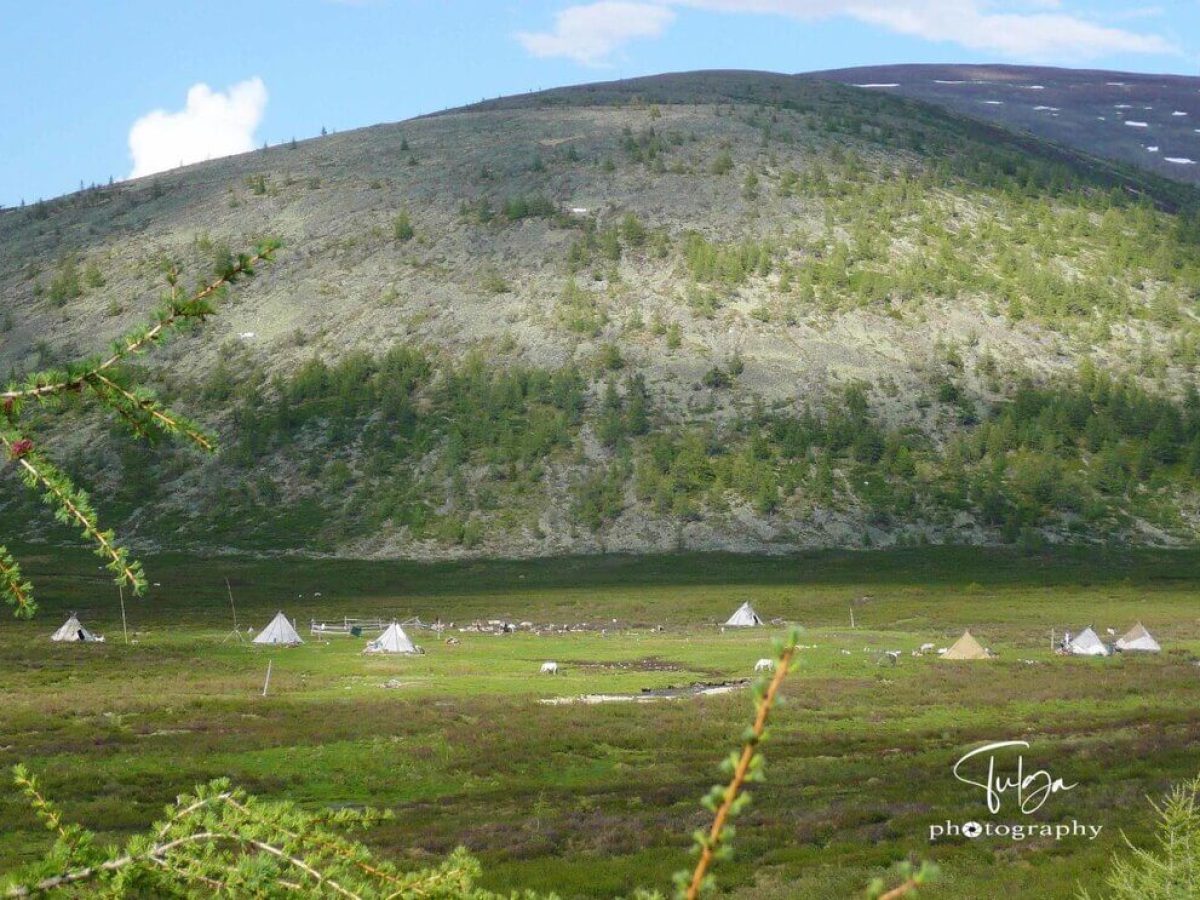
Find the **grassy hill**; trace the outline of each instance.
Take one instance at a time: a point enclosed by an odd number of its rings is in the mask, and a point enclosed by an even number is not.
[[[699,72],[555,90],[253,152],[0,213],[0,365],[17,373],[100,347],[151,309],[164,260],[178,260],[196,275],[260,235],[279,235],[288,245],[280,260],[199,334],[179,341],[147,364],[165,395],[222,434],[223,454],[203,462],[181,448],[133,448],[94,425],[81,429],[73,410],[46,411],[68,440],[61,461],[99,496],[102,508],[142,544],[415,557],[702,549],[785,552],[799,547],[1114,540],[1161,544],[1195,540],[1200,446],[1197,194],[1191,187],[911,100],[771,73]],[[3,499],[5,521],[60,533],[16,491]]]

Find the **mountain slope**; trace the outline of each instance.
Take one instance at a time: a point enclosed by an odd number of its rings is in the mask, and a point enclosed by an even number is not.
[[[1163,176],[1195,184],[1200,182],[1200,77],[1025,66],[975,65],[899,65],[875,66],[817,72],[808,76],[883,91],[929,102],[957,112],[1020,130],[1099,156],[1130,163]]]
[[[164,257],[197,271],[263,233],[283,237],[289,249],[208,326],[147,363],[166,395],[222,434],[225,452],[207,461],[176,448],[133,449],[97,428],[78,429],[71,409],[46,414],[70,438],[64,461],[140,541],[205,547],[425,556],[699,548],[781,551],[798,547],[929,540],[980,541],[1065,539],[1192,540],[1196,521],[1195,473],[1200,471],[1200,405],[1192,388],[1200,347],[1196,195],[1190,188],[905,99],[768,73],[706,72],[549,91],[247,154],[0,214],[0,364],[23,371],[104,344],[149,309]],[[7,522],[41,521],[20,494],[4,505]]]

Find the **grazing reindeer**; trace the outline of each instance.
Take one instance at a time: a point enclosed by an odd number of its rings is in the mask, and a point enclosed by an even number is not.
[[[754,672],[770,672],[775,670],[775,661],[769,658],[761,658],[756,663],[754,667]]]
[[[557,663],[553,661],[547,661],[542,664],[540,670],[540,674],[547,674],[554,675],[559,673],[559,668]]]

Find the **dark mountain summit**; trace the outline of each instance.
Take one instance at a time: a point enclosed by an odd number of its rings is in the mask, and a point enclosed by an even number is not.
[[[831,80],[925,101],[977,118],[991,121],[1103,157],[1125,161],[1167,177],[1200,184],[1200,77],[1024,66],[978,65],[898,65],[862,67],[809,73],[806,77]]]

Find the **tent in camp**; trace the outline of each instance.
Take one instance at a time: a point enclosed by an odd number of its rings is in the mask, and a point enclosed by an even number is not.
[[[1089,656],[1110,656],[1110,650],[1100,639],[1092,628],[1088,627],[1072,639],[1066,646],[1067,652],[1072,655]]]
[[[50,640],[57,642],[94,642],[103,640],[86,629],[79,620],[76,613],[72,612],[64,624],[55,632],[51,635]]]
[[[253,643],[258,644],[285,645],[295,645],[303,642],[293,626],[280,610],[269,624],[253,639]]]
[[[368,653],[386,653],[409,654],[418,653],[417,649],[398,622],[393,622],[379,637],[369,642],[363,652]]]
[[[1115,642],[1115,650],[1122,651],[1161,652],[1161,647],[1144,626],[1139,622]]]
[[[962,636],[941,655],[940,659],[963,660],[976,660],[992,658],[992,654],[979,643],[971,634],[969,630],[965,630]]]
[[[725,623],[726,626],[739,627],[749,627],[760,626],[764,624],[749,602],[744,602]]]

